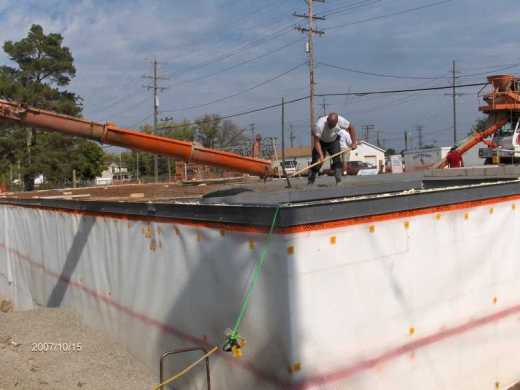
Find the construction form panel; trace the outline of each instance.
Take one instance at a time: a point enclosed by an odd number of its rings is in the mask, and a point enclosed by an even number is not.
[[[510,197],[495,198],[485,201],[367,217],[283,229],[274,235],[267,261],[239,333],[247,339],[243,358],[237,359],[221,351],[211,358],[212,379],[216,388],[301,389],[374,389],[503,388],[520,378],[517,366],[520,350],[515,341],[520,317],[520,287],[517,281],[520,271],[516,241],[520,231],[520,201]],[[268,236],[263,229],[245,229],[233,224],[210,225],[193,222],[154,221],[144,216],[131,217],[108,215],[3,204],[0,208],[3,217],[0,248],[0,294],[9,295],[20,310],[38,305],[69,306],[79,312],[86,323],[106,331],[154,369],[162,352],[184,346],[222,344],[225,329],[232,326],[256,261]],[[186,379],[204,380],[201,369]],[[167,373],[190,362],[178,360]]]

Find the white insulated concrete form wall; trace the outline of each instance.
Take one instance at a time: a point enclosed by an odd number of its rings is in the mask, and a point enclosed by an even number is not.
[[[520,200],[504,198],[497,200],[312,226],[282,230],[275,235],[269,256],[240,332],[247,340],[243,358],[236,359],[222,352],[211,357],[212,386],[217,389],[440,389],[502,389],[520,379],[520,258],[518,254],[520,231]],[[222,344],[224,330],[232,326],[255,261],[267,236],[263,233],[221,225],[207,226],[177,222],[129,219],[5,205],[0,206],[0,294],[10,296],[20,310],[38,305],[69,306],[79,312],[86,323],[106,331],[155,370],[161,353],[177,347]],[[168,366],[168,373],[195,359],[193,354]],[[184,383],[203,382],[202,368],[198,368]],[[199,383],[191,388],[205,388]]]

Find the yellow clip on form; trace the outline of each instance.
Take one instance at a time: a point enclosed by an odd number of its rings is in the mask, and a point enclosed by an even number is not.
[[[233,357],[238,358],[242,357],[242,351],[240,346],[236,345],[235,344],[232,348],[232,353]]]

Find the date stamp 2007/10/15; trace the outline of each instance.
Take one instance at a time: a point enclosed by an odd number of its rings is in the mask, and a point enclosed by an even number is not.
[[[65,342],[41,342],[39,343],[31,343],[31,352],[80,352],[82,349],[82,342],[75,343]]]

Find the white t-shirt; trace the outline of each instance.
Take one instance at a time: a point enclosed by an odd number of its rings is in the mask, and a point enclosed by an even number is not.
[[[345,149],[349,148],[352,144],[352,140],[349,132],[343,129],[341,129],[338,133],[337,135],[339,136],[340,147],[342,150]]]
[[[332,129],[328,127],[327,120],[327,116],[322,116],[324,117],[319,118],[314,127],[313,132],[314,135],[324,142],[333,142],[336,138],[340,130],[343,129],[347,130],[350,126],[350,122],[342,116],[338,116],[338,122],[336,126]]]

